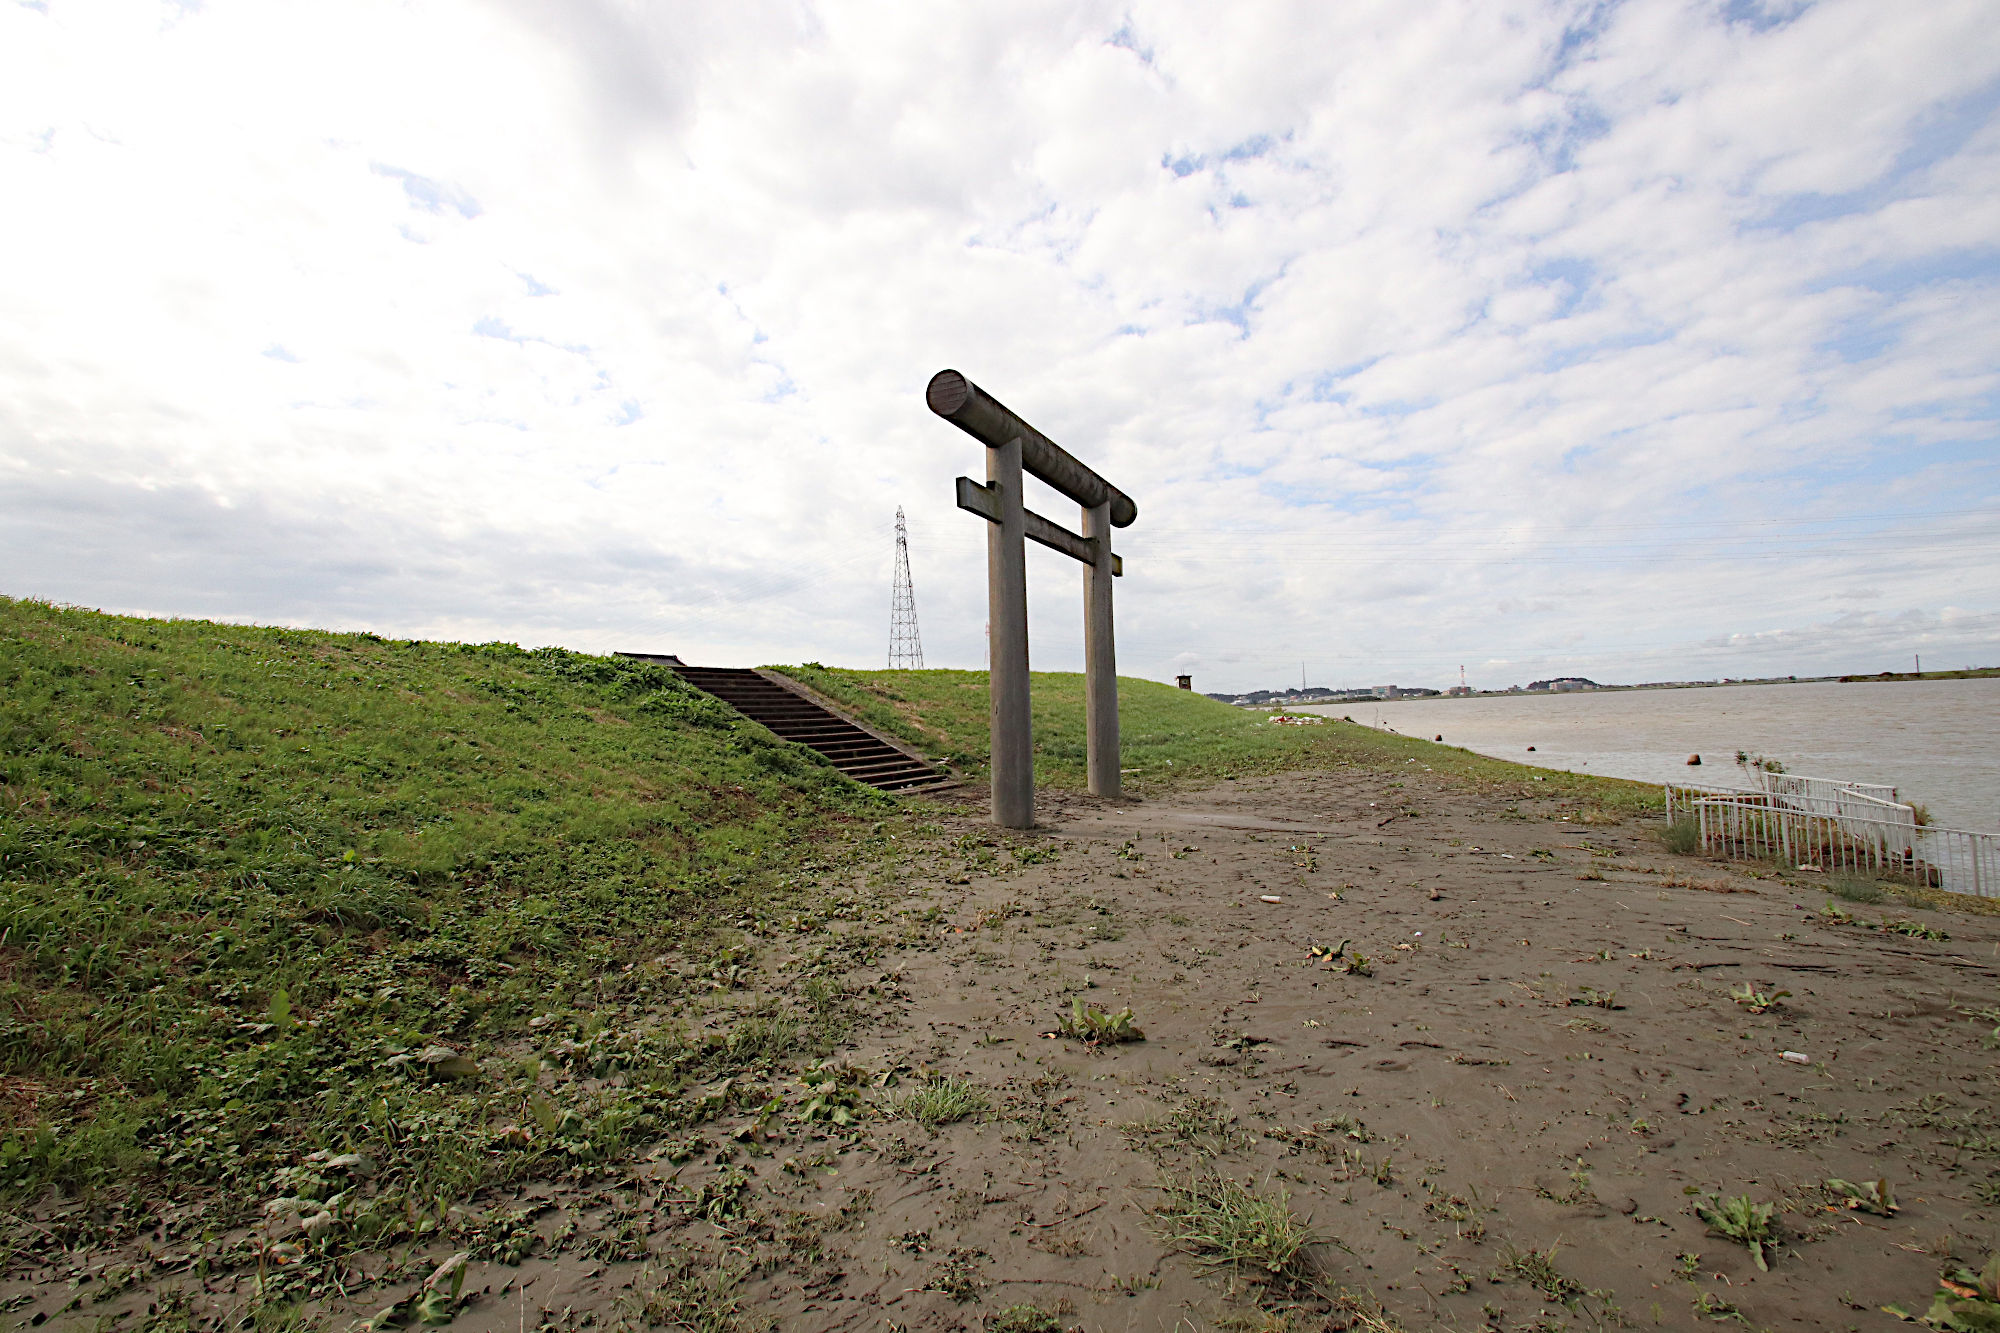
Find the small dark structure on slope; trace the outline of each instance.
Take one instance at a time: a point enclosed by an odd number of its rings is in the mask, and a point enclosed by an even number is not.
[[[747,669],[689,667],[670,655],[621,652],[622,657],[658,662],[669,666],[688,683],[722,701],[785,740],[804,745],[825,756],[835,768],[852,779],[888,792],[933,786],[950,780],[950,775],[908,749],[841,714],[800,685],[779,674]]]

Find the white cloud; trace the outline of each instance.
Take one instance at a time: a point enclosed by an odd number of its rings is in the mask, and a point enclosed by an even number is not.
[[[982,661],[983,532],[950,504],[952,474],[980,472],[979,447],[924,411],[921,386],[940,365],[960,367],[1139,497],[1118,614],[1125,670],[1220,689],[1290,678],[1445,681],[1459,664],[1618,678],[1882,668],[1918,635],[1932,652],[2000,660],[2000,317],[2000,61],[1981,5],[1580,3],[1238,7],[487,4],[289,6],[54,0],[0,16],[0,490],[7,591],[125,609],[682,652],[693,661],[878,660],[886,644],[891,514],[909,509],[924,640],[934,663]],[[1081,657],[1075,567],[1038,550],[1030,560],[1037,664],[1072,668]]]

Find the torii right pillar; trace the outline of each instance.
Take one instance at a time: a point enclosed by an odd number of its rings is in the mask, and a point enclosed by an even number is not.
[[[1120,744],[1113,611],[1113,579],[1111,537],[1111,507],[1109,501],[1081,508],[1083,537],[1095,547],[1095,560],[1084,568],[1087,763],[1089,792],[1114,799],[1122,795]]]

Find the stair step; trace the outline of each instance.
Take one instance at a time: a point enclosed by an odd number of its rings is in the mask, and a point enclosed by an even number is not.
[[[854,780],[886,790],[933,785],[949,780],[949,775],[903,752],[874,734],[748,669],[673,667],[683,679],[790,742],[806,745],[826,757],[836,769]]]
[[[834,766],[844,773],[859,780],[865,780],[879,776],[899,776],[907,774],[921,774],[929,771],[905,760],[897,762],[836,762]]]

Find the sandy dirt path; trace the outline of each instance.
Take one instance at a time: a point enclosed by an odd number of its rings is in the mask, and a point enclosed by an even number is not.
[[[862,1148],[800,1174],[763,1168],[773,1206],[844,1218],[812,1265],[759,1280],[751,1307],[794,1329],[964,1329],[1022,1302],[1092,1331],[1258,1326],[1288,1304],[1293,1327],[1343,1327],[1368,1307],[1261,1284],[1168,1251],[1147,1219],[1161,1187],[1207,1171],[1287,1194],[1319,1234],[1323,1285],[1366,1294],[1408,1328],[1694,1327],[1735,1308],[1755,1327],[1881,1328],[1883,1301],[1926,1302],[1945,1253],[1982,1257],[1993,1244],[2000,1121],[1990,1029],[1960,1012],[2000,1002],[2000,921],[1883,905],[1836,924],[1804,874],[1758,880],[1724,865],[1669,857],[1637,822],[1584,826],[1545,804],[1483,795],[1412,775],[1289,775],[1141,805],[1054,801],[1022,856],[1054,858],[958,885],[903,884],[907,909],[941,909],[935,947],[901,951],[884,966],[903,1003],[852,1059],[865,1067],[943,1072],[988,1090],[992,1112],[930,1133],[908,1121],[877,1124]],[[1704,1191],[1778,1205],[1770,1272],[1691,1214]],[[1130,1005],[1145,1041],[1092,1048],[1045,1035],[1077,996],[1111,1010]],[[1902,1207],[1893,1217],[1839,1207],[1822,1182],[1888,1177]],[[1741,984],[1792,995],[1760,1015],[1730,999]],[[1886,915],[1948,933],[1941,942],[1866,927]]]

